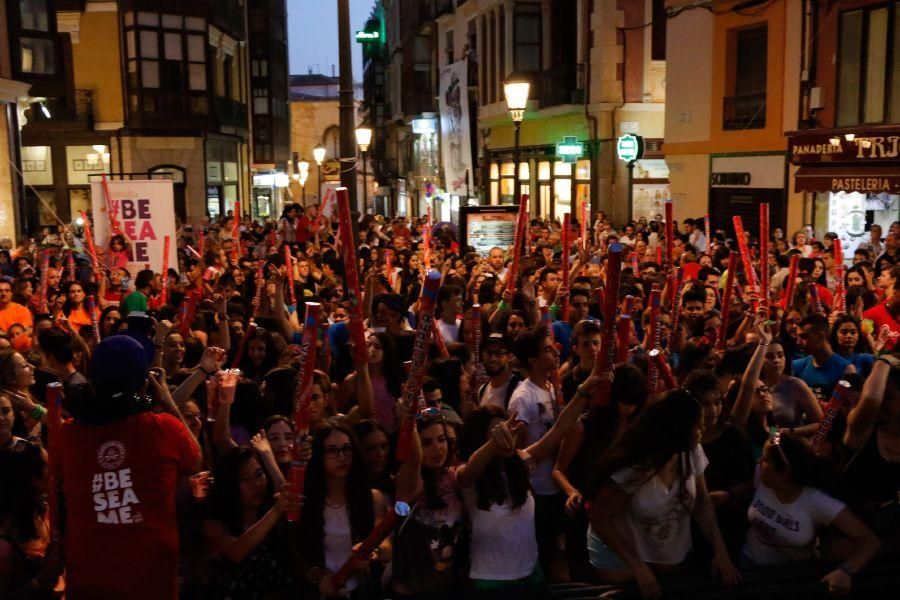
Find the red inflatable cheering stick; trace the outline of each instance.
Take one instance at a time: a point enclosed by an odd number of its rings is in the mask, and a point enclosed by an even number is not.
[[[397,459],[402,462],[410,459],[412,454],[411,441],[412,429],[415,425],[415,416],[418,412],[420,391],[425,372],[428,350],[429,338],[433,332],[434,312],[438,289],[440,285],[441,275],[436,270],[427,274],[419,303],[420,307],[416,332],[414,342],[410,372],[406,384],[404,398],[412,416],[404,420],[401,425],[396,452]]]
[[[300,365],[300,371],[294,397],[294,440],[288,480],[290,485],[290,493],[296,497],[303,493],[306,467],[306,461],[301,459],[301,445],[309,432],[310,424],[310,403],[313,375],[316,366],[317,346],[319,327],[322,310],[321,303],[308,302],[306,306],[306,314],[301,348]],[[299,511],[287,513],[287,520],[294,523],[300,519]]]
[[[339,233],[344,253],[344,259],[345,275],[347,283],[347,293],[351,306],[349,317],[350,335],[354,348],[354,364],[361,364],[367,361],[367,349],[362,310],[362,296],[360,288],[356,250],[356,245],[352,230],[348,188],[342,188],[336,189],[339,223]]]
[[[617,243],[610,245],[607,259],[606,286],[602,307],[603,323],[603,330],[600,351],[596,358],[593,370],[593,374],[606,377],[613,370],[615,345],[614,340],[616,332],[616,317],[621,276],[623,246]],[[593,399],[595,405],[604,406],[609,403],[610,382],[605,379],[598,387]]]

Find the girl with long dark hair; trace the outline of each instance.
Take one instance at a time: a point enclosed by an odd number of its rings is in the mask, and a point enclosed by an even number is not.
[[[856,369],[857,373],[864,378],[868,376],[874,363],[874,357],[869,335],[863,333],[860,323],[855,317],[847,314],[840,314],[835,319],[831,327],[831,333],[829,339],[831,346],[835,353],[850,361]]]
[[[398,420],[395,411],[395,406],[402,393],[401,386],[405,378],[399,355],[391,338],[383,332],[374,332],[367,335],[368,357],[367,369],[374,398],[374,417],[392,434],[398,426]],[[341,386],[339,393],[339,408],[344,412],[349,412],[360,399],[361,394],[365,393],[361,372],[358,366],[357,371],[348,375]],[[359,408],[363,408],[362,402]]]
[[[375,583],[369,575],[370,560],[356,562],[356,574],[349,579],[342,590],[332,589],[331,576],[347,561],[358,544],[368,535],[375,523],[385,511],[385,500],[382,494],[370,487],[365,463],[356,438],[351,430],[336,422],[330,422],[317,431],[313,440],[312,457],[307,467],[304,505],[302,511],[301,547],[307,581],[325,598],[348,592],[352,598],[368,597]],[[379,547],[375,559],[386,564],[391,558],[391,542],[388,537]]]
[[[296,557],[292,556],[289,540],[285,530],[284,513],[300,509],[300,499],[290,495],[286,485],[276,494],[255,450],[237,447],[225,452],[217,461],[214,484],[209,497],[209,515],[203,525],[203,532],[214,555],[207,592],[208,598],[247,598],[256,597],[279,598],[293,598],[297,596]]]
[[[401,465],[397,478],[397,495],[411,505],[411,514],[395,538],[392,587],[394,592],[404,597],[416,597],[452,593],[459,578],[457,548],[463,529],[463,512],[462,501],[451,461],[448,433],[449,426],[445,422],[439,409],[431,407],[416,416],[416,425],[413,437],[413,458]]]
[[[784,346],[779,339],[772,338],[767,346],[763,346],[764,361],[759,375],[761,380],[770,391],[773,399],[773,413],[775,424],[782,428],[804,428],[804,433],[812,433],[817,427],[817,423],[822,419],[822,409],[813,392],[803,380],[788,374],[787,369],[787,355]]]
[[[703,473],[708,463],[700,444],[702,429],[702,407],[699,400],[686,390],[678,388],[646,407],[637,419],[612,446],[598,466],[595,477],[596,493],[592,496],[588,545],[592,564],[602,579],[609,581],[636,580],[644,597],[656,597],[661,594],[655,571],[675,570],[683,562],[692,545],[690,522],[693,518],[714,548],[713,567],[727,585],[738,583],[740,577],[729,557],[718,527]]]

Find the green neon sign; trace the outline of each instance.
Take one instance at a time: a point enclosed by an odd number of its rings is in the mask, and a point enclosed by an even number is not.
[[[642,158],[644,153],[644,143],[642,137],[630,134],[626,134],[618,138],[616,148],[619,159],[629,163]]]
[[[369,43],[381,40],[380,39],[380,32],[376,31],[357,31],[355,37],[356,41],[360,43]]]
[[[575,162],[584,155],[584,144],[578,142],[576,137],[572,136],[565,136],[562,141],[556,145],[556,152],[557,156],[567,162]]]

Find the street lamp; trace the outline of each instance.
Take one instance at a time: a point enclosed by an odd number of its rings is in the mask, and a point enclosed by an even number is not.
[[[304,208],[306,204],[305,188],[305,184],[308,178],[310,163],[304,158],[298,162],[298,167],[302,189]]]
[[[362,164],[363,192],[363,208],[366,212],[368,210],[368,206],[366,182],[366,153],[372,138],[372,129],[365,127],[359,127],[355,130],[357,143],[360,151]]]
[[[313,155],[317,165],[317,185],[318,187],[317,192],[320,203],[322,200],[322,167],[326,154],[326,149],[321,143],[313,149]]]
[[[520,163],[520,128],[524,115],[530,92],[530,81],[512,79],[504,82],[504,93],[510,115],[514,125],[514,202],[521,202]]]

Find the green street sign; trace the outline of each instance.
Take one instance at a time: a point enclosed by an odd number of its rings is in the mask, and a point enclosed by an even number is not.
[[[618,138],[616,148],[619,159],[629,163],[641,159],[644,153],[644,146],[643,137],[631,134],[626,134]]]
[[[368,43],[375,42],[380,40],[380,32],[376,31],[357,31],[355,37],[356,41],[359,43]]]
[[[578,142],[576,136],[565,136],[562,142],[556,145],[556,152],[557,156],[567,162],[575,162],[584,155],[584,144]]]

